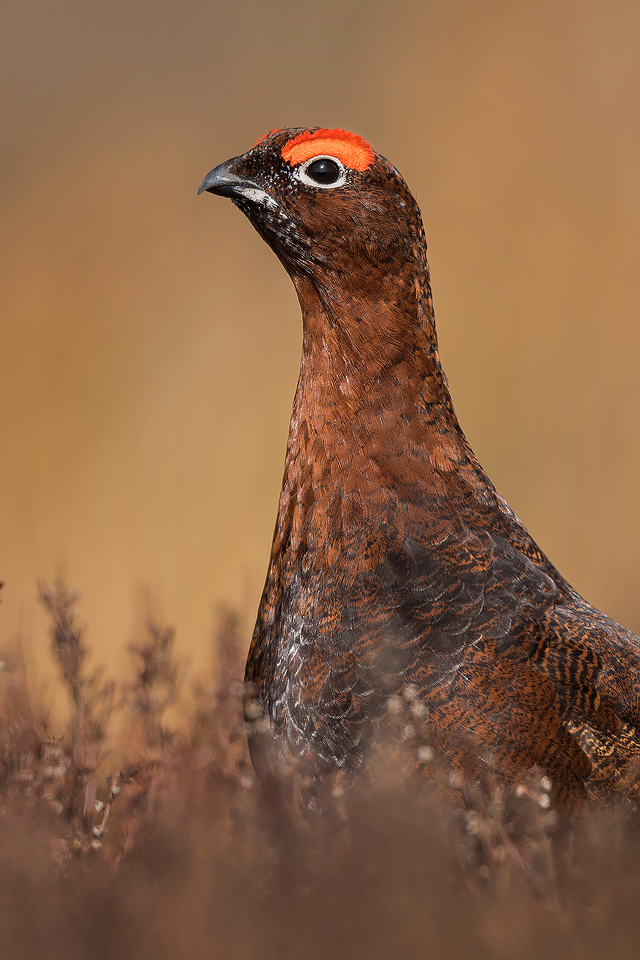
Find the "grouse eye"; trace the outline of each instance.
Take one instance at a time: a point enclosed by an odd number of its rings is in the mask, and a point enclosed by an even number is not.
[[[321,156],[312,158],[297,169],[297,175],[305,184],[315,187],[330,188],[340,186],[346,181],[346,170],[342,163],[334,157],[326,156]]]
[[[333,183],[339,178],[341,172],[337,163],[329,158],[323,158],[314,161],[307,167],[305,171],[310,178],[321,184],[326,185]]]

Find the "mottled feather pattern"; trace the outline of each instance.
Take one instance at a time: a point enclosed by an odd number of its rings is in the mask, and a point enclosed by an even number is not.
[[[398,172],[379,154],[363,169],[344,167],[343,131],[310,129],[272,131],[250,151],[211,172],[201,188],[230,195],[278,255],[295,284],[303,314],[303,352],[287,447],[282,493],[267,576],[245,675],[271,723],[277,752],[284,763],[301,763],[318,778],[337,770],[353,773],[364,768],[381,727],[388,723],[388,699],[411,685],[437,746],[451,766],[473,777],[488,765],[509,782],[525,776],[534,765],[545,769],[553,782],[552,800],[563,813],[582,807],[586,800],[635,799],[640,765],[640,640],[580,598],[545,556],[482,470],[459,426],[439,360],[424,232],[418,206]],[[326,182],[332,167],[313,168],[313,137],[336,168],[336,189]],[[283,160],[292,141],[303,144],[304,163]],[[419,774],[423,764],[407,744],[407,763]],[[253,202],[261,190],[270,202]],[[260,769],[259,744],[253,748]]]

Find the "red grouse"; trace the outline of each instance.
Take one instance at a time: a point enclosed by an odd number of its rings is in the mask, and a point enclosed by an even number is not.
[[[295,285],[303,313],[303,348],[270,563],[245,673],[272,727],[278,754],[290,765],[299,762],[319,780],[336,771],[354,772],[365,763],[386,715],[389,697],[410,687],[447,762],[466,769],[473,753],[513,782],[537,765],[552,779],[554,802],[567,811],[588,798],[635,797],[640,741],[640,640],[584,601],[551,564],[484,473],[458,424],[438,354],[424,232],[418,205],[397,170],[361,137],[341,130],[314,128],[273,130],[245,154],[214,168],[199,189],[231,198],[278,256]]]

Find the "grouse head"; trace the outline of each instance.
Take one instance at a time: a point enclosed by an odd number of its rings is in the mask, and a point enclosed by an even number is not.
[[[273,131],[259,140],[249,152],[216,167],[204,179],[199,190],[227,196],[243,211],[290,270],[317,271],[319,266],[339,270],[342,264],[337,254],[342,249],[350,262],[355,255],[375,264],[386,264],[397,256],[410,256],[420,218],[417,206],[401,176],[389,162],[374,152],[366,140],[355,134],[336,129],[304,128]]]
[[[335,331],[343,358],[348,353],[354,362],[368,359],[370,372],[401,354],[414,353],[416,336],[437,361],[424,233],[419,207],[398,171],[359,135],[338,129],[310,127],[274,130],[258,140],[251,150],[212,169],[203,180],[198,193],[209,192],[231,198],[278,256],[294,282],[301,302],[306,339],[312,331],[321,332],[324,349],[329,329]]]

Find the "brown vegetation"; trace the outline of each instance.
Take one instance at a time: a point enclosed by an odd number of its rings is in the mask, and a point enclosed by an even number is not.
[[[75,615],[76,597],[60,581],[40,594],[51,618],[52,653],[70,700],[69,720],[62,730],[53,722],[19,649],[4,653],[0,726],[0,955],[9,958],[213,957],[402,958],[410,956],[505,958],[637,957],[640,935],[635,908],[640,879],[640,843],[635,826],[615,815],[595,815],[570,830],[560,830],[548,805],[548,783],[541,771],[532,770],[530,780],[511,794],[492,781],[466,789],[466,810],[452,806],[446,796],[449,783],[423,732],[422,757],[433,768],[433,787],[415,796],[397,777],[383,748],[373,780],[339,799],[335,816],[308,820],[258,787],[249,761],[240,704],[241,648],[238,619],[227,612],[218,619],[216,680],[202,679],[192,690],[182,690],[172,649],[173,633],[148,614],[143,638],[131,645],[134,677],[120,689],[87,666],[87,648]],[[400,724],[416,724],[409,692],[389,705]],[[178,701],[189,715],[185,729],[170,731],[165,710]],[[127,719],[117,743],[111,738],[116,711]]]

